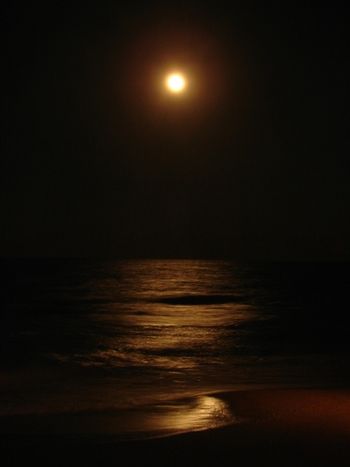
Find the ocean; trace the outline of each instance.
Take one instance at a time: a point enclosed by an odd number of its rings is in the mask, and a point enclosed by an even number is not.
[[[1,433],[16,432],[78,434],[100,432],[128,438],[172,433],[218,426],[235,418],[215,396],[215,392],[272,387],[333,387],[350,385],[349,294],[349,263],[242,263],[212,260],[133,260],[61,259],[5,259],[1,261],[2,288],[0,386],[0,429]]]

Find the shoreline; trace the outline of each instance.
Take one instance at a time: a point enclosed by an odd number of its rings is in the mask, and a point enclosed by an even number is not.
[[[317,389],[313,388],[301,389],[265,389],[231,392],[217,392],[206,395],[225,402],[239,422],[205,430],[191,431],[146,439],[117,441],[112,435],[103,436],[103,421],[99,431],[86,437],[55,435],[6,434],[2,428],[2,443],[5,448],[5,465],[19,465],[30,460],[39,465],[107,465],[114,461],[121,465],[195,465],[282,466],[345,466],[350,464],[350,389]],[[108,423],[108,414],[103,420]]]

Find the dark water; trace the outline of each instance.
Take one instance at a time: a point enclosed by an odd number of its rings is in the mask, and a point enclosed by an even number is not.
[[[349,264],[318,263],[239,264],[222,261],[165,260],[115,261],[88,260],[2,260],[2,282],[1,345],[0,376],[1,390],[0,415],[53,414],[57,417],[79,413],[92,414],[85,426],[98,424],[99,414],[107,413],[124,420],[136,431],[137,420],[144,419],[143,429],[179,430],[201,425],[201,418],[211,417],[211,425],[222,422],[227,415],[219,400],[206,394],[221,390],[260,387],[320,385],[346,385],[350,384],[349,293]],[[165,422],[161,415],[166,408],[168,414]]]

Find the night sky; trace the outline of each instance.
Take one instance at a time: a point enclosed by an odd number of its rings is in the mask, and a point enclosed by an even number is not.
[[[190,2],[131,2],[103,1],[87,4],[52,1],[43,4],[13,1],[2,7],[3,39],[3,129],[1,167],[1,213],[0,256],[20,256],[193,257],[283,260],[350,260],[349,97],[348,7],[296,7],[293,2],[285,2],[278,8],[265,7],[262,2],[231,2],[230,10],[218,1],[206,7]],[[173,64],[195,75],[192,96],[176,101],[162,96],[156,85],[156,77]]]

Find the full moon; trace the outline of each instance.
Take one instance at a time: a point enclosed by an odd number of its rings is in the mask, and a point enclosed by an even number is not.
[[[187,84],[187,81],[185,77],[182,73],[171,73],[166,77],[165,81],[165,85],[168,91],[175,94],[179,94],[183,92],[186,88]]]

